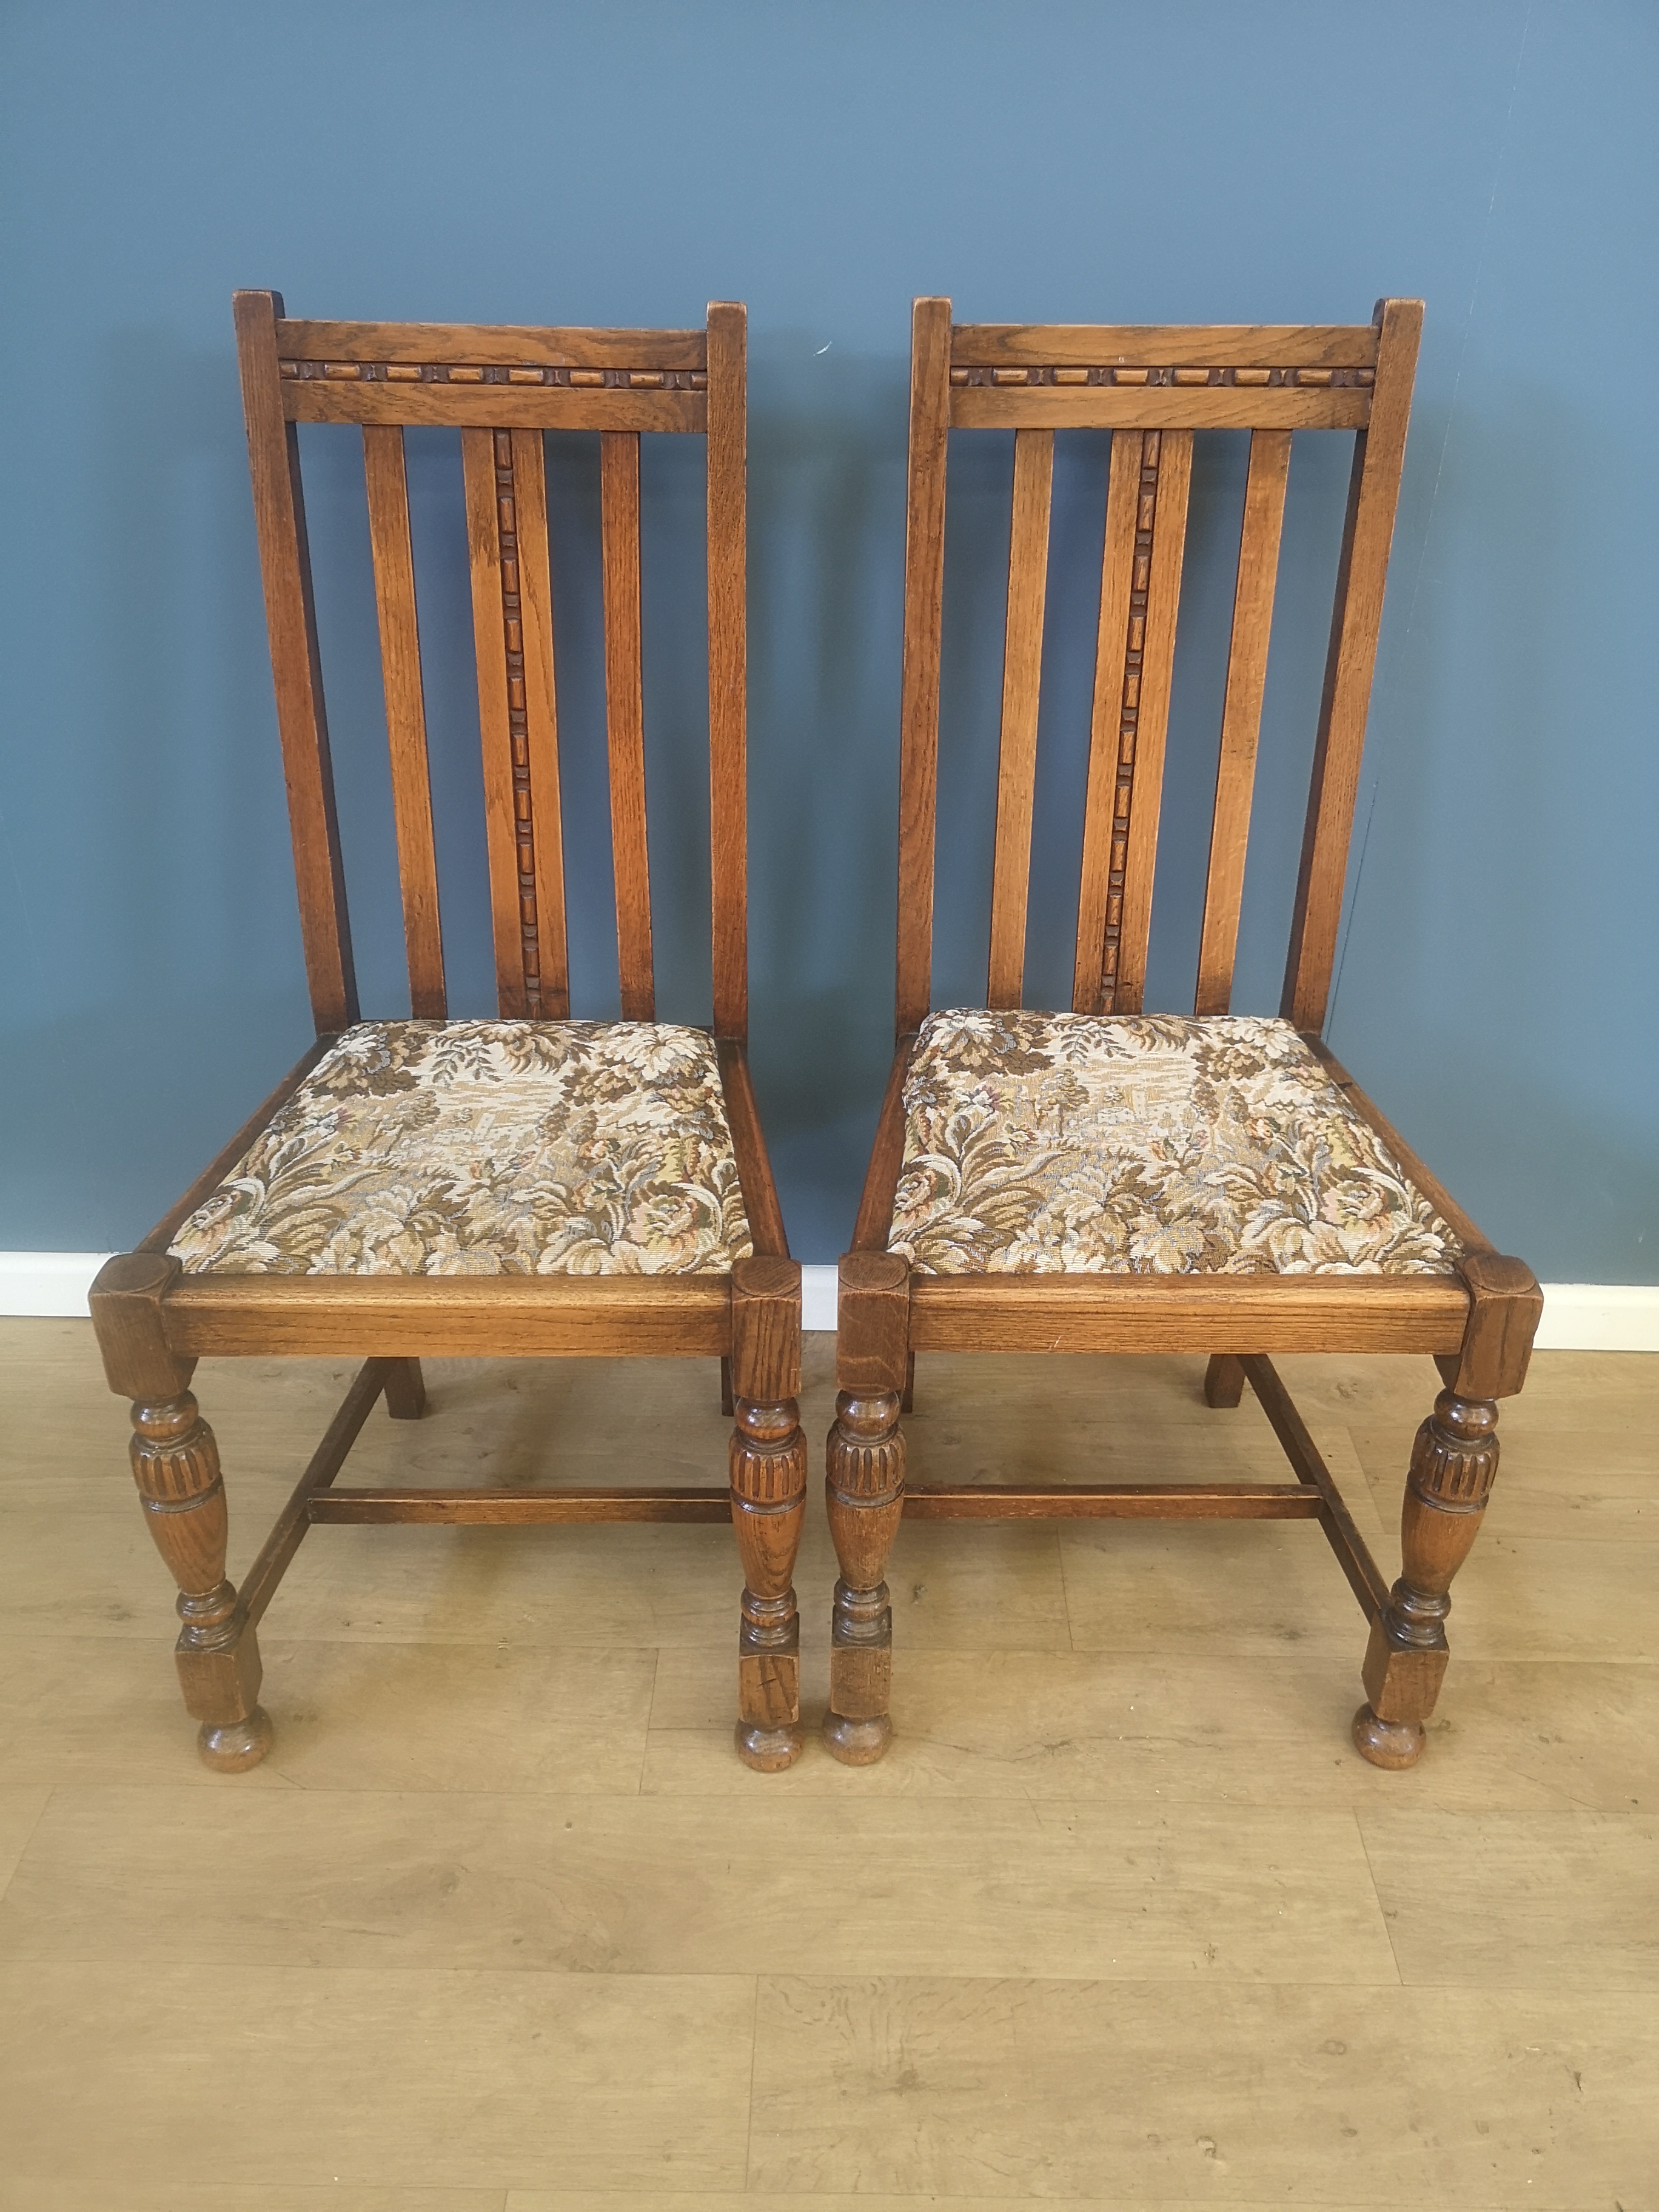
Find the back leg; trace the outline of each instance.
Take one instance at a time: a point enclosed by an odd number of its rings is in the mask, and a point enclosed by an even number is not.
[[[400,1358],[389,1361],[384,1390],[388,1413],[393,1419],[415,1420],[422,1418],[428,1406],[419,1360],[413,1358]]]
[[[1208,1363],[1204,1386],[1206,1403],[1212,1408],[1222,1409],[1236,1408],[1241,1402],[1246,1378],[1242,1359],[1234,1355],[1219,1354],[1212,1356]]]

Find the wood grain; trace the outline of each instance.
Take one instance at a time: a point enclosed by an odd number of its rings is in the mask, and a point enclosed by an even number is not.
[[[1197,1016],[1224,1014],[1229,1010],[1247,852],[1255,761],[1267,661],[1291,442],[1289,432],[1257,430],[1251,437],[1224,698],[1194,1006]]]
[[[308,985],[315,1024],[319,1033],[342,1030],[358,1018],[358,1006],[316,629],[296,434],[284,420],[276,331],[283,301],[274,292],[236,292],[234,307],[253,499]]]
[[[412,1015],[416,1018],[442,1020],[447,1009],[438,882],[403,431],[393,426],[367,426],[363,434],[367,497],[387,726],[394,817]]]
[[[901,701],[901,769],[897,917],[896,1033],[919,1030],[930,1005],[941,629],[943,601],[947,442],[951,414],[949,300],[925,297],[914,303]]]
[[[1461,1346],[1469,1295],[1457,1277],[1169,1276],[1042,1275],[947,1278],[915,1273],[909,1282],[909,1344],[915,1351],[1175,1352],[1408,1351],[1443,1353]]]
[[[1123,878],[1127,857],[1127,822],[1133,754],[1126,764],[1121,753],[1132,592],[1134,581],[1143,439],[1139,432],[1124,431],[1113,436],[1109,469],[1101,587],[1097,635],[1073,1000],[1073,1012],[1093,1014],[1101,1011],[1107,931],[1121,931]]]
[[[885,1252],[890,1232],[897,1180],[902,1169],[906,1131],[906,1117],[903,1097],[904,1082],[917,1040],[915,1032],[900,1036],[885,1088],[854,1229],[852,1249],[859,1252]]]
[[[413,1356],[724,1355],[730,1348],[729,1288],[725,1276],[446,1278],[198,1276],[183,1279],[167,1297],[166,1340],[174,1354]]]
[[[785,1225],[775,1188],[746,1053],[736,1039],[718,1039],[716,1049],[724,1099],[754,1251],[758,1255],[788,1257],[788,1247]]]
[[[275,350],[284,359],[448,364],[471,363],[611,369],[630,368],[700,371],[708,367],[705,331],[648,331],[415,323],[353,322],[283,319],[276,324]]]
[[[1021,430],[1015,434],[1012,504],[1000,745],[987,1004],[993,1007],[1018,1007],[1022,1004],[1054,453],[1052,433]]]
[[[707,429],[706,395],[699,391],[629,389],[362,381],[337,383],[315,380],[282,381],[279,397],[283,416],[290,422],[626,433],[702,433]]]
[[[484,808],[498,1012],[502,1018],[525,1018],[530,1011],[525,970],[513,741],[509,702],[495,431],[464,430],[461,441],[483,770]]]
[[[1107,978],[1103,977],[1103,1001],[1112,1012],[1137,1013],[1142,1006],[1150,933],[1167,725],[1173,672],[1192,455],[1191,433],[1169,430],[1143,439],[1142,502],[1153,501],[1149,557],[1139,551],[1146,525],[1138,532],[1135,588],[1131,596],[1131,664],[1136,620],[1144,618],[1144,641],[1139,657],[1137,702],[1132,708],[1126,678],[1125,720],[1133,724],[1119,744],[1128,746],[1131,775],[1121,922],[1116,945],[1116,966],[1108,1003]],[[1148,558],[1143,617],[1139,617],[1142,557]],[[1146,483],[1155,470],[1155,486]]]
[[[1347,860],[1423,313],[1421,301],[1389,299],[1379,303],[1376,380],[1370,427],[1356,442],[1281,1011],[1300,1030],[1318,1030],[1323,1027],[1346,880]]]
[[[565,1020],[569,1015],[568,963],[551,577],[543,434],[538,430],[514,430],[509,440],[514,508],[517,607],[508,614],[507,651],[509,719],[514,769],[521,922],[527,893],[533,912],[537,1012],[542,1018]],[[520,628],[516,641],[511,626],[514,614]]]
[[[950,425],[962,428],[1159,428],[1190,432],[1195,429],[1255,428],[1359,429],[1371,418],[1372,392],[1355,386],[1323,389],[1090,386],[1077,386],[999,387],[979,386],[953,387],[950,395]]]
[[[637,434],[605,434],[601,441],[602,544],[607,739],[621,1005],[624,1019],[652,1020],[655,1015],[643,732],[640,554],[640,455]]]
[[[715,302],[708,307],[708,489],[709,749],[714,1028],[718,1038],[742,1041],[747,1036],[746,502],[746,311],[739,303]]]
[[[1164,364],[1183,363],[1208,367],[1245,362],[1270,367],[1368,367],[1377,360],[1377,333],[1372,325],[1042,325],[981,324],[954,326],[950,335],[952,366]]]

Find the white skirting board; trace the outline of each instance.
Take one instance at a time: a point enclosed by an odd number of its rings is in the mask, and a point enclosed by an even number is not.
[[[1545,1310],[1536,1343],[1540,1349],[1659,1352],[1659,1285],[1545,1285]],[[87,1289],[108,1255],[65,1252],[0,1252],[0,1316],[51,1317],[87,1316]],[[831,1265],[803,1266],[803,1321],[808,1330],[832,1331],[836,1325],[836,1269]]]

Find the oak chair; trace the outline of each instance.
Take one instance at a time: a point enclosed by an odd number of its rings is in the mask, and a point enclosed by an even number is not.
[[[269,1748],[256,1628],[300,1542],[315,1522],[734,1522],[745,1582],[739,1626],[738,1748],[751,1766],[781,1768],[799,1754],[798,1625],[791,1576],[804,1514],[806,1454],[797,1417],[801,1307],[746,1065],[745,309],[711,305],[704,330],[571,330],[290,321],[276,294],[238,293],[235,325],[315,1044],[139,1248],[104,1267],[90,1299],[110,1388],[133,1401],[132,1465],[151,1532],[179,1588],[177,1666],[208,1765],[235,1771]],[[421,1356],[684,1355],[721,1361],[725,1411],[735,1414],[728,1483],[701,1488],[343,1488],[334,1478],[379,1398],[396,1420],[422,1416]],[[656,432],[706,434],[713,1030],[656,1024],[647,857],[641,637],[640,438]],[[412,1020],[360,1021],[318,649],[296,429],[301,422],[362,426]],[[459,427],[465,499],[498,1021],[448,1022],[403,431],[407,424]],[[622,1022],[570,1022],[544,434],[599,432],[605,704]],[[227,1513],[216,1443],[187,1387],[202,1354],[361,1356],[366,1363],[238,1592],[226,1577]]]
[[[841,1568],[833,1613],[829,1747],[849,1764],[879,1758],[889,1736],[891,1625],[884,1566],[902,1516],[1302,1518],[1320,1523],[1370,1626],[1354,1741],[1375,1765],[1402,1768],[1418,1759],[1446,1663],[1449,1584],[1477,1534],[1497,1465],[1496,1401],[1521,1389],[1542,1299],[1528,1267],[1494,1251],[1322,1042],[1421,321],[1420,302],[1387,299],[1367,326],[1194,328],[952,325],[948,300],[921,299],[914,309],[902,672],[896,1050],[853,1241],[840,1266],[837,1416],[828,1441],[828,1507]],[[916,1352],[1207,1352],[1206,1401],[1235,1407],[1248,1381],[1287,1454],[1292,1483],[906,1487],[902,1431]],[[947,442],[951,430],[1013,430],[1012,507],[985,1006],[930,1014]],[[1228,1012],[1291,447],[1297,430],[1353,432],[1353,456],[1279,1021],[1248,1021]],[[1142,1012],[1194,433],[1248,429],[1250,437],[1194,1012],[1186,1018]],[[1054,432],[1078,427],[1111,430],[1071,1012],[1022,1010]],[[1405,1490],[1401,1577],[1389,1588],[1271,1361],[1275,1352],[1428,1352],[1445,1385],[1416,1438]]]

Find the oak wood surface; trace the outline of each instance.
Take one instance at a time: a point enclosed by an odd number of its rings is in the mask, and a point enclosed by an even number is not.
[[[1374,1618],[1387,1599],[1388,1585],[1302,1418],[1270,1360],[1252,1355],[1242,1363],[1251,1387],[1300,1480],[1317,1492],[1322,1523],[1351,1586],[1369,1618]]]
[[[716,1050],[724,1099],[754,1251],[758,1255],[788,1257],[787,1232],[769,1162],[746,1052],[735,1039],[718,1039]]]
[[[421,383],[294,381],[283,380],[279,394],[283,415],[289,422],[627,433],[702,433],[708,425],[706,394],[694,391]]]
[[[474,428],[462,432],[461,442],[483,771],[484,814],[498,1012],[502,1018],[524,1018],[531,1010],[526,983],[513,737],[510,705],[501,532],[502,506],[511,514],[510,495],[499,493],[495,430]],[[509,566],[507,580],[517,582]]]
[[[166,1341],[174,1353],[286,1356],[343,1352],[362,1357],[647,1354],[722,1357],[730,1347],[730,1289],[724,1275],[639,1277],[310,1277],[196,1275],[179,1279],[166,1299]]]
[[[1123,878],[1128,845],[1119,812],[1127,817],[1128,794],[1125,779],[1133,774],[1133,759],[1123,761],[1122,750],[1131,599],[1134,582],[1143,443],[1140,434],[1128,432],[1113,438],[1109,467],[1102,572],[1095,658],[1073,1000],[1073,1011],[1091,1014],[1100,1012],[1107,929],[1121,930]]]
[[[364,431],[365,477],[389,746],[393,806],[412,1014],[417,1018],[443,1019],[447,1008],[437,872],[403,431],[395,426],[368,426]]]
[[[255,498],[317,1044],[135,1254],[117,1255],[102,1269],[91,1301],[111,1387],[133,1399],[132,1462],[149,1526],[180,1589],[179,1678],[210,1766],[254,1766],[270,1747],[254,1629],[311,1522],[732,1521],[744,1571],[738,1668],[738,1752],[754,1767],[787,1765],[800,1749],[799,1626],[790,1577],[804,1514],[805,1445],[799,1426],[799,1270],[790,1260],[746,1060],[745,468],[745,311],[716,302],[705,332],[545,331],[287,322],[275,295],[240,294],[235,307]],[[723,1087],[755,1254],[702,1277],[185,1275],[166,1246],[183,1217],[217,1186],[356,1013],[300,485],[298,422],[361,422],[410,993],[416,1019],[445,1017],[444,959],[403,423],[460,425],[498,1010],[507,1018],[564,1020],[570,1015],[544,428],[600,428],[601,558],[620,981],[624,1020],[653,1017],[641,670],[639,431],[708,428],[708,611],[714,1022]],[[393,1483],[335,1489],[333,1479],[380,1397],[399,1425],[419,1424],[428,1406],[422,1358],[609,1356],[718,1359],[732,1420],[726,1486],[564,1485],[550,1493]],[[283,1509],[240,1599],[225,1571],[228,1522],[216,1442],[187,1386],[203,1351],[221,1356],[362,1357],[366,1363]]]
[[[309,1498],[306,1516],[313,1524],[538,1527],[635,1523],[725,1523],[730,1519],[730,1489],[724,1485],[531,1491],[484,1488],[334,1486],[319,1490]]]
[[[1136,706],[1133,723],[1133,756],[1121,921],[1110,1011],[1133,1013],[1142,1009],[1150,933],[1166,735],[1172,680],[1192,457],[1191,434],[1179,430],[1146,434],[1143,441],[1142,520],[1138,535],[1137,558],[1148,557]],[[1150,530],[1149,557],[1138,550]]]
[[[1112,1485],[906,1485],[904,1517],[984,1520],[1088,1519],[1317,1519],[1322,1509],[1320,1495],[1300,1484],[1147,1484]]]
[[[569,1018],[569,988],[551,576],[543,434],[538,431],[514,429],[509,441],[514,487],[519,637],[507,629],[507,665],[521,901],[527,890],[534,901],[538,1013],[548,1020]],[[522,708],[514,696],[514,682],[522,684]],[[521,776],[525,799],[515,796]]]
[[[637,434],[608,432],[601,441],[602,544],[606,719],[621,1003],[624,1019],[651,1020],[655,1012],[647,846],[641,650],[640,452]]]
[[[358,1006],[319,653],[296,434],[284,419],[275,344],[275,325],[283,307],[279,295],[249,291],[234,295],[234,307],[255,515],[309,993],[319,1033],[341,1030],[357,1019]]]
[[[1331,366],[1365,368],[1377,360],[1377,334],[1373,325],[1082,325],[975,324],[951,329],[951,361],[954,366],[999,366],[1011,364],[1190,364],[1200,366],[1250,363],[1270,367]]]
[[[275,329],[276,350],[283,360],[536,365],[560,368],[624,368],[700,371],[707,368],[706,332],[702,330],[665,331],[418,323],[351,322],[279,318]]]
[[[953,387],[950,394],[951,426],[968,429],[1163,428],[1178,430],[1243,428],[1362,429],[1371,418],[1373,395],[1364,388],[1303,389],[1211,386],[974,386]]]
[[[1264,1352],[1319,1350],[1445,1352],[1460,1346],[1471,1301],[1459,1277],[1167,1276],[1059,1275],[951,1277],[912,1273],[909,1283],[909,1344],[913,1351],[1203,1352]]]
[[[1054,456],[1052,433],[1022,430],[1014,438],[1013,484],[992,894],[987,1004],[994,1007],[1018,1007],[1023,1000],[1027,908],[1036,769],[1037,729]]]
[[[1323,1027],[1346,878],[1346,864],[1422,321],[1421,302],[1391,299],[1379,304],[1376,378],[1370,426],[1356,443],[1324,686],[1281,1011],[1300,1030]]]
[[[930,1001],[941,631],[944,581],[946,459],[951,398],[949,375],[951,336],[948,299],[918,299],[914,307],[901,699],[896,1030],[901,1035],[920,1030]]]
[[[708,514],[709,743],[714,1027],[717,1038],[743,1041],[747,1036],[746,471],[746,310],[738,303],[718,302],[708,309]]]
[[[245,1616],[256,1625],[262,1618],[314,1517],[312,1509],[316,1494],[332,1484],[374,1406],[386,1393],[392,1360],[366,1360],[291,1494],[269,1532],[241,1585],[240,1601]]]
[[[1289,432],[1256,429],[1251,437],[1224,696],[1194,1006],[1197,1016],[1224,1014],[1229,1011],[1249,836],[1252,795],[1291,446]]]
[[[856,1251],[886,1251],[898,1177],[902,1169],[906,1127],[903,1088],[917,1037],[912,1033],[900,1036],[886,1084],[854,1233],[852,1249]]]

